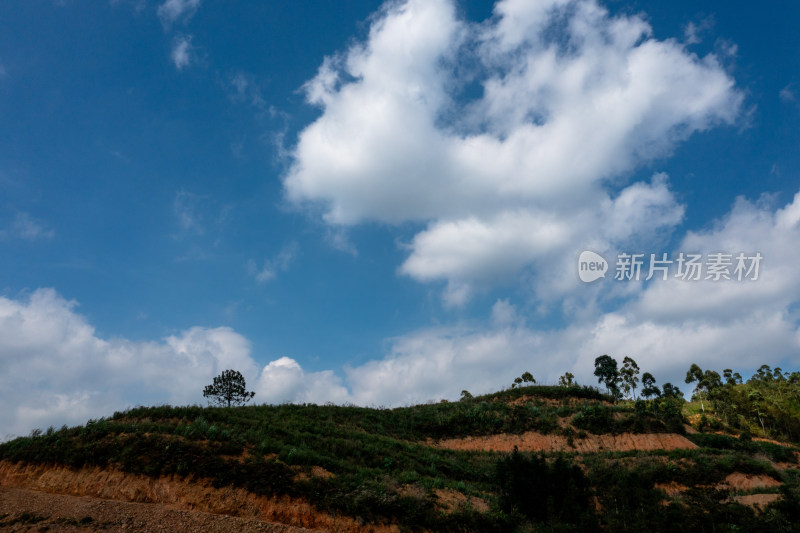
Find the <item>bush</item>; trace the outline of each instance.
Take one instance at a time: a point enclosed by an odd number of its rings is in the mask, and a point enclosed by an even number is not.
[[[571,421],[572,425],[580,429],[599,434],[611,432],[614,424],[613,412],[611,408],[598,404],[596,405],[588,405],[581,408]]]

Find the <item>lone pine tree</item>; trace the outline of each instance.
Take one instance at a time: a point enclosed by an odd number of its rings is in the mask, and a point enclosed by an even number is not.
[[[244,378],[240,372],[230,369],[224,371],[218,376],[213,378],[213,384],[206,386],[203,392],[203,396],[212,398],[209,402],[213,401],[216,405],[228,407],[242,405],[252,399],[256,392],[246,390],[246,383]]]

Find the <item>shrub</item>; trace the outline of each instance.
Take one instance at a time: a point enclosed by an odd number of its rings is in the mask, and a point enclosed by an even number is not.
[[[614,420],[612,409],[606,406],[597,404],[598,405],[588,405],[581,408],[571,421],[575,427],[594,433],[608,433],[612,429]]]

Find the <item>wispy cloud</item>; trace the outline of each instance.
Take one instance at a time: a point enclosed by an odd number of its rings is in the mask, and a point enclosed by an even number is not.
[[[779,96],[782,101],[786,103],[797,103],[797,96],[796,92],[797,88],[797,84],[793,82],[794,83],[790,83],[781,89],[779,93]]]
[[[224,85],[227,90],[232,101],[249,104],[261,112],[268,111],[269,108],[257,81],[252,75],[242,71],[237,71],[229,76]]]
[[[328,245],[335,249],[346,253],[356,257],[358,256],[358,251],[355,245],[351,240],[345,229],[341,228],[328,228],[325,238]]]
[[[15,238],[30,241],[45,240],[52,239],[55,234],[54,230],[46,227],[43,223],[35,219],[25,212],[21,212],[16,214],[9,228],[0,231],[0,237],[5,238]]]
[[[713,28],[715,24],[715,21],[713,17],[706,17],[698,22],[689,21],[684,28],[684,40],[686,44],[690,45],[702,42],[703,33]]]
[[[203,215],[200,208],[202,197],[196,194],[186,191],[179,191],[176,195],[173,204],[173,212],[179,227],[181,231],[198,234],[203,234],[205,230],[203,223]]]
[[[158,7],[158,16],[165,28],[168,28],[177,21],[181,21],[186,22],[195,14],[200,5],[200,0],[167,0]]]
[[[109,0],[110,4],[115,7],[122,4],[127,4],[131,6],[137,13],[143,11],[147,7],[146,0]]]
[[[248,78],[243,72],[238,72],[231,77],[230,84],[235,90],[235,95],[239,98],[243,98],[247,94],[247,90],[250,83]]]
[[[111,155],[115,157],[117,159],[125,163],[130,163],[131,161],[130,157],[128,155],[121,151],[116,149],[110,149],[110,151]]]
[[[192,39],[192,35],[181,35],[174,39],[171,52],[171,58],[175,66],[179,71],[184,69],[192,62],[193,56],[193,48],[191,43]]]
[[[261,268],[258,267],[256,261],[251,259],[248,263],[248,272],[255,278],[258,283],[265,283],[272,280],[281,272],[287,271],[289,266],[296,256],[298,249],[297,243],[291,243],[283,248],[277,255],[270,259],[266,260]]]

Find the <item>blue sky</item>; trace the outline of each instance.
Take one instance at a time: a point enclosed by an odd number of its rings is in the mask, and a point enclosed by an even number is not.
[[[203,0],[7,1],[0,8],[0,400],[12,407],[0,416],[0,435],[25,433],[34,427],[78,423],[134,404],[202,402],[201,389],[224,368],[239,368],[257,392],[256,400],[400,405],[498,389],[527,369],[544,383],[569,370],[589,384],[594,356],[631,356],[661,381],[679,382],[690,364],[750,372],[762,363],[796,369],[798,357],[800,174],[800,35],[794,30],[800,7],[788,0],[758,10],[749,3],[562,0],[228,3]],[[759,253],[764,257],[758,281],[614,281],[614,262],[619,253]],[[578,280],[577,259],[582,250],[594,250],[610,261],[609,276],[587,285]]]

